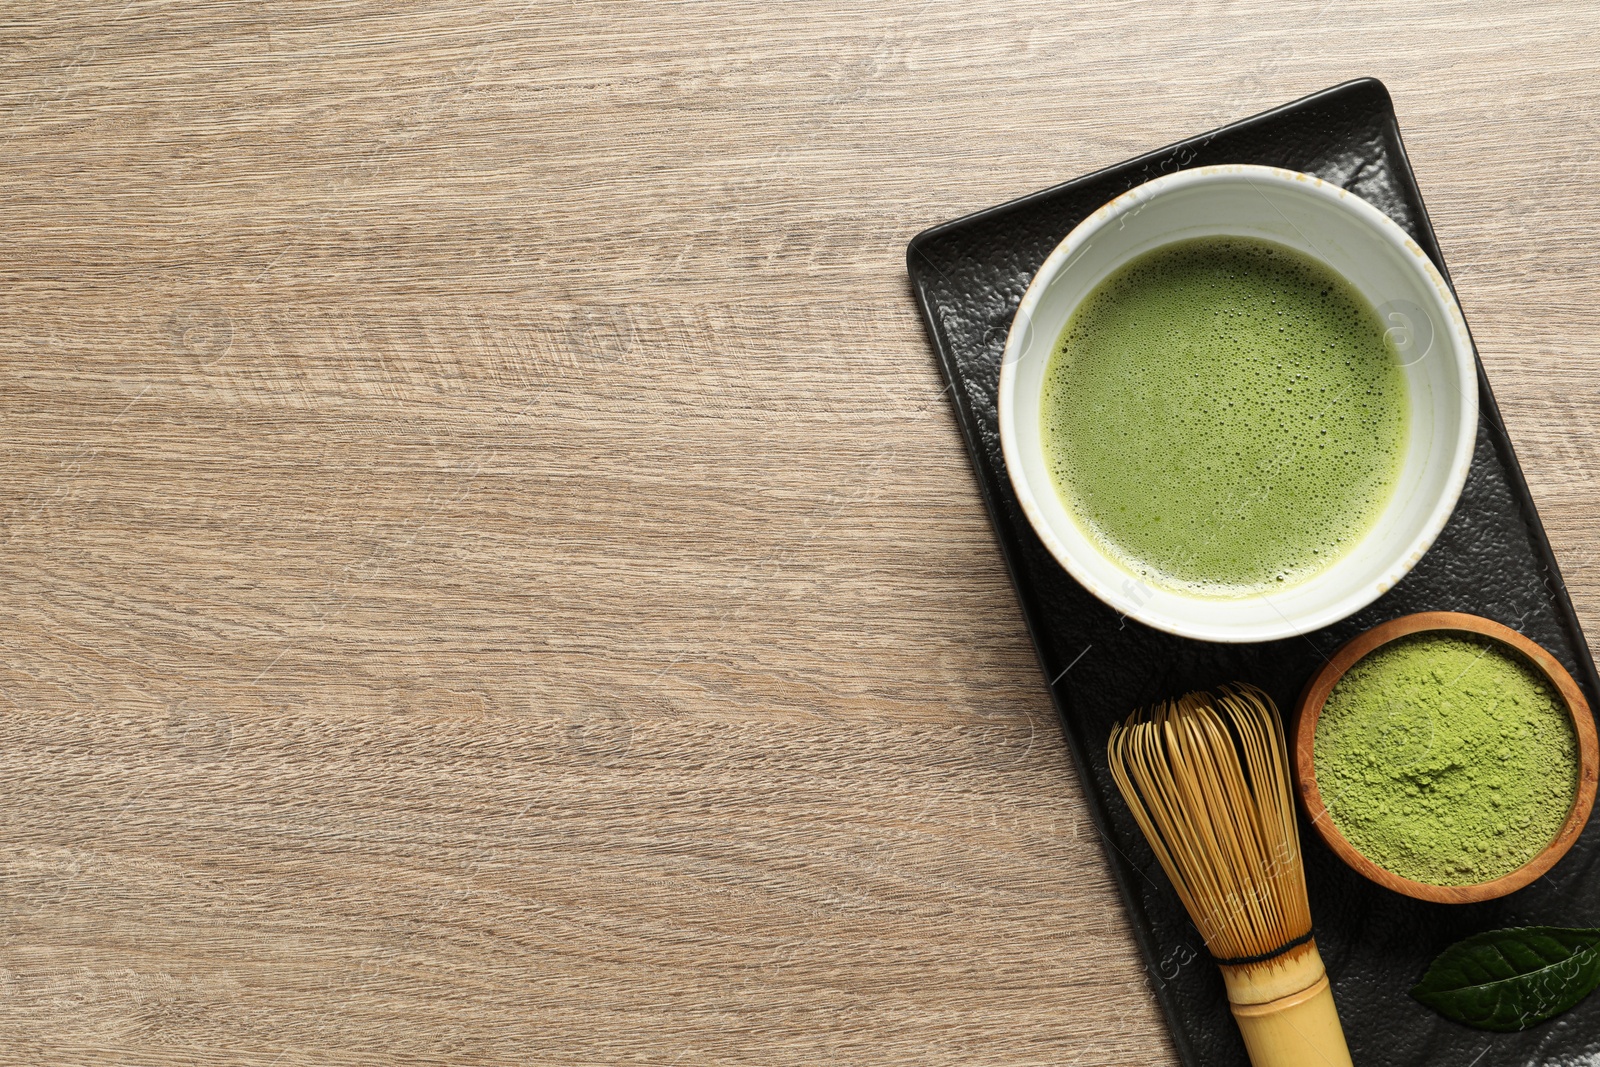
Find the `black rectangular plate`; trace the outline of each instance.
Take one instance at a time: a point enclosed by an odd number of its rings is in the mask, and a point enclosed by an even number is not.
[[[1357,616],[1305,637],[1254,645],[1214,645],[1161,633],[1122,618],[1075,583],[1048,553],[1021,512],[1008,479],[999,442],[996,396],[1000,358],[1011,319],[1030,280],[1048,254],[1080,220],[1118,195],[1161,174],[1200,165],[1252,162],[1306,172],[1351,190],[1385,212],[1410,234],[1448,276],[1401,141],[1390,97],[1381,83],[1363,78],[1033,195],[923,232],[908,247],[908,268],[1038,653],[1154,988],[1182,1061],[1192,1065],[1248,1064],[1216,969],[1122,802],[1106,767],[1105,746],[1112,722],[1157,699],[1238,679],[1257,683],[1286,710],[1310,675],[1340,643],[1368,627],[1413,611],[1448,610],[1480,614],[1514,627],[1549,649],[1575,676],[1593,707],[1600,688],[1591,657],[1480,365],[1481,417],[1473,464],[1463,495],[1444,533],[1409,576]],[[1521,1034],[1489,1034],[1445,1021],[1406,995],[1436,953],[1462,936],[1507,925],[1600,926],[1600,828],[1591,823],[1569,855],[1536,884],[1499,901],[1467,906],[1427,904],[1381,889],[1345,867],[1302,825],[1311,910],[1356,1065],[1577,1063],[1600,1055],[1600,994],[1565,1015]]]

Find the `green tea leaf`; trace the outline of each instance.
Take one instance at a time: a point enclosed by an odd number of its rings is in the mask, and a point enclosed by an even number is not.
[[[1422,980],[1411,991],[1412,996],[1447,1018],[1480,1029],[1505,1032],[1523,1030],[1570,1009],[1600,985],[1600,930],[1529,927],[1491,931],[1470,937],[1447,948],[1433,962]]]

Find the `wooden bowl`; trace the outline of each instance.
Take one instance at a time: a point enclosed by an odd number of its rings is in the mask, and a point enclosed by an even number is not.
[[[1365,631],[1343,645],[1308,683],[1295,709],[1292,750],[1299,797],[1313,827],[1331,849],[1354,870],[1386,888],[1414,898],[1441,903],[1471,903],[1500,897],[1526,886],[1547,872],[1573,845],[1591,814],[1600,768],[1600,754],[1593,717],[1581,691],[1566,669],[1538,644],[1506,626],[1478,616],[1449,612],[1428,612],[1404,616]],[[1322,799],[1315,776],[1314,745],[1317,720],[1333,688],[1351,666],[1377,648],[1404,636],[1436,631],[1469,633],[1490,638],[1520,653],[1550,681],[1564,703],[1574,725],[1578,745],[1579,775],[1575,798],[1563,826],[1545,849],[1516,870],[1489,881],[1468,885],[1440,886],[1404,878],[1379,866],[1362,854],[1338,831]]]

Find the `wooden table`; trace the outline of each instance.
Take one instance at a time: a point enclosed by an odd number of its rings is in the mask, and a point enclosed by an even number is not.
[[[1586,625],[1600,623],[1596,257],[1600,10],[1591,4],[1022,3],[730,4],[112,3],[11,7],[0,32],[0,341],[5,451],[0,486],[0,1064],[1153,1064],[1172,1058],[1056,725],[903,272],[904,243],[915,231],[1363,73],[1385,79],[1485,361]]]

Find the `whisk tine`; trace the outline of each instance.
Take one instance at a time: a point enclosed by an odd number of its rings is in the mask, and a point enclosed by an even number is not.
[[[1193,693],[1130,716],[1113,730],[1108,749],[1113,776],[1153,850],[1214,956],[1226,960],[1268,955],[1310,933],[1311,922],[1290,787],[1286,739],[1276,710],[1262,690],[1242,684],[1223,688],[1217,694]]]

